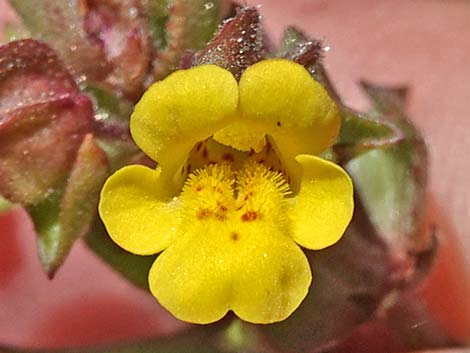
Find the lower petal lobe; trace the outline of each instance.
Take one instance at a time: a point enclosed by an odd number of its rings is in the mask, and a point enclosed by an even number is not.
[[[255,323],[269,323],[283,320],[295,310],[307,294],[311,279],[311,274],[308,262],[302,251],[291,239],[280,232],[274,224],[258,221],[243,223],[236,221],[219,222],[213,218],[203,222],[199,222],[158,257],[149,274],[149,283],[151,291],[161,304],[175,316],[181,320],[196,323],[209,323],[221,319],[229,310],[233,310],[243,320]]]
[[[140,165],[134,165],[122,168],[110,177],[104,185],[99,206],[99,213],[111,238],[121,247],[130,252],[141,255],[150,255],[161,251],[166,248],[177,235],[181,221],[178,216],[178,203],[171,198],[172,191],[170,187],[160,180],[160,170],[156,170]]]
[[[341,167],[333,163],[314,156],[306,155],[299,155],[296,159],[302,169],[300,181],[300,188],[297,194],[292,200],[288,211],[292,224],[292,236],[297,243],[308,249],[321,249],[334,244],[341,238],[352,217],[354,205],[353,200],[353,187],[351,179]]]

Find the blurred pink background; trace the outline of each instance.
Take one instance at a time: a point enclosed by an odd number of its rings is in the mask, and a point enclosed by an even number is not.
[[[412,89],[408,108],[409,114],[425,135],[431,155],[431,214],[444,236],[444,244],[467,255],[466,270],[470,263],[470,153],[470,1],[404,0],[385,1],[359,0],[318,1],[314,0],[258,0],[246,2],[253,5],[260,4],[267,30],[277,44],[284,26],[294,25],[315,37],[324,39],[331,48],[325,61],[334,83],[346,102],[353,107],[364,109],[369,105],[356,84],[361,77],[377,83],[395,84],[408,84]],[[121,340],[131,337],[147,337],[157,333],[164,333],[182,326],[160,308],[153,298],[124,281],[79,244],[74,248],[70,257],[53,281],[47,280],[40,267],[37,257],[32,226],[22,211],[0,219],[0,343],[28,346],[62,346]],[[13,17],[4,0],[0,0],[0,31]],[[454,278],[454,285],[459,288],[459,279],[463,293],[469,293],[468,271]],[[450,310],[470,309],[469,298],[461,295]],[[444,301],[434,300],[435,305],[449,323],[452,319]],[[460,265],[451,261],[446,265],[453,272]],[[456,328],[470,336],[469,328]],[[449,238],[457,237],[457,243],[447,243]],[[440,274],[439,280],[449,280],[449,276]],[[428,296],[437,295],[433,290],[428,290]]]

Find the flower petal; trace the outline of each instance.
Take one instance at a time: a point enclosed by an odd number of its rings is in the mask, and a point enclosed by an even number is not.
[[[157,161],[164,171],[168,169],[174,172],[184,163],[192,147],[198,142],[206,139],[225,126],[232,120],[238,104],[238,88],[236,80],[230,72],[214,65],[205,65],[175,72],[162,81],[156,83],[150,87],[136,106],[130,124],[132,135],[139,147],[152,158]]]
[[[352,217],[353,211],[353,187],[351,179],[343,169],[335,164],[317,157],[308,155],[300,155],[295,158],[300,164],[303,171],[301,179],[299,192],[292,201],[289,212],[292,223],[292,236],[296,242],[308,249],[321,249],[334,244],[341,238]]]
[[[256,152],[260,152],[265,147],[266,143],[265,131],[253,129],[254,128],[248,129],[245,122],[238,120],[215,133],[213,137],[217,141],[227,146],[229,146],[240,151],[248,151],[253,150]]]
[[[171,197],[171,191],[160,179],[160,169],[154,170],[139,164],[122,168],[112,175],[106,182],[102,190],[99,211],[101,217],[111,238],[120,246],[130,252],[140,255],[147,255],[154,254],[166,248],[176,235],[180,221],[177,215],[178,205]]]
[[[307,294],[311,279],[311,273],[307,259],[299,247],[288,237],[266,222],[251,222],[247,223],[221,222],[214,220],[209,220],[199,223],[158,257],[149,274],[149,283],[151,291],[161,304],[175,316],[181,320],[196,323],[209,323],[221,319],[229,310],[233,310],[242,320],[255,323],[267,323],[280,321],[288,317],[298,306]]]
[[[308,293],[312,277],[308,260],[300,248],[288,237],[272,228],[273,224],[265,224],[258,228],[254,227],[253,231],[246,244],[245,253],[241,255],[234,272],[236,295],[233,305],[233,312],[243,320],[255,323],[269,323],[283,321],[295,311]],[[258,261],[253,261],[249,259],[258,259]]]
[[[239,109],[244,118],[247,131],[262,127],[266,133],[272,136],[283,154],[293,157],[299,154],[318,154],[328,148],[334,141],[339,131],[340,119],[336,105],[321,85],[313,79],[304,67],[296,63],[282,59],[272,59],[259,62],[249,67],[242,75],[239,85],[240,98]]]

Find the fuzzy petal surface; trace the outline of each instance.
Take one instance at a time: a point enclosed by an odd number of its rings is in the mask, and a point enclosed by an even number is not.
[[[301,166],[302,170],[300,189],[298,193],[292,201],[289,213],[292,224],[292,236],[297,243],[306,248],[315,250],[325,248],[337,242],[342,236],[352,217],[354,205],[353,200],[353,185],[349,176],[340,166],[315,156],[305,155],[299,155],[296,159]]]
[[[238,104],[238,83],[230,72],[214,65],[205,65],[175,72],[163,80],[155,83],[148,89],[136,106],[130,122],[131,133],[138,146],[148,155],[160,164],[163,170],[168,169],[174,171],[184,163],[194,145],[198,142],[206,139],[225,126],[232,120]]]
[[[151,291],[161,304],[175,316],[181,320],[200,324],[209,323],[220,320],[230,309],[243,320],[254,323],[269,323],[284,320],[298,307],[306,295],[311,281],[311,274],[308,262],[302,251],[292,240],[277,229],[275,224],[264,222],[237,223],[227,222],[221,223],[214,220],[210,220],[196,225],[167,249],[158,257],[149,274],[149,283]]]
[[[102,190],[99,206],[100,215],[112,240],[124,249],[137,255],[150,255],[162,251],[172,242],[177,235],[180,220],[178,216],[178,204],[170,198],[171,191],[166,184],[161,182],[159,169],[155,170],[141,165],[134,165],[122,168],[112,175],[106,182]]]
[[[239,92],[240,96],[239,111],[246,123],[248,131],[254,127],[262,127],[265,132],[273,137],[279,149],[283,154],[293,156],[300,154],[318,154],[328,148],[334,141],[339,131],[340,119],[337,107],[324,88],[312,78],[309,72],[302,65],[283,59],[272,59],[259,62],[249,67],[243,74],[239,83]]]

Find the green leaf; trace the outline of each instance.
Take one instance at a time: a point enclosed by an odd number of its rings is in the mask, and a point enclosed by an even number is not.
[[[375,110],[370,115],[395,126],[402,136],[401,140],[385,148],[373,150],[358,156],[349,162],[346,167],[353,179],[358,193],[371,221],[382,238],[389,246],[407,252],[426,251],[432,244],[432,236],[430,232],[422,231],[421,227],[426,207],[425,195],[427,183],[427,151],[423,138],[402,111],[406,94],[404,88],[390,89],[363,83],[374,104]]]
[[[424,148],[411,142],[404,142],[402,144],[384,149],[373,150],[363,154],[354,159],[347,164],[347,170],[353,178],[355,187],[360,196],[373,224],[386,242],[394,246],[402,246],[409,247],[408,242],[420,242],[419,238],[415,240],[417,230],[422,220],[425,203],[426,173],[426,157]]]
[[[136,286],[148,290],[148,275],[150,268],[155,260],[156,256],[138,256],[125,251],[113,242],[109,237],[102,222],[98,219],[96,219],[92,227],[86,236],[85,241],[88,247],[100,257],[114,269],[120,273],[128,280]]]
[[[49,277],[53,277],[58,268],[63,264],[75,240],[87,232],[96,213],[99,196],[102,186],[109,173],[106,157],[102,151],[94,142],[92,135],[87,135],[84,140],[78,152],[77,158],[63,191],[56,191],[45,201],[29,209],[32,218],[38,233],[38,240],[39,256],[42,264]]]
[[[363,114],[355,112],[342,106],[340,111],[342,122],[340,132],[337,140],[333,148],[336,158],[343,163],[365,152],[372,150],[389,147],[397,144],[404,139],[404,135],[398,127],[391,123],[373,118]]]
[[[353,179],[356,193],[355,210],[352,222],[340,242],[331,248],[316,252],[306,251],[313,273],[312,287],[305,300],[293,315],[283,322],[259,328],[261,332],[278,351],[297,353],[325,349],[350,334],[362,323],[369,319],[390,292],[402,289],[423,277],[423,272],[428,269],[435,245],[428,233],[422,231],[423,211],[425,207],[426,169],[426,151],[422,138],[402,112],[402,100],[396,96],[396,91],[391,92],[392,97],[387,97],[387,90],[368,87],[373,90],[372,98],[380,97],[379,101],[374,101],[375,110],[367,115],[357,114],[340,104],[343,124],[338,142],[333,149],[338,160],[344,163]],[[396,269],[397,258],[414,265]]]
[[[52,277],[55,269],[54,262],[57,255],[60,251],[61,237],[61,231],[57,220],[59,216],[60,208],[60,201],[64,192],[57,189],[52,193],[46,199],[35,205],[28,207],[28,212],[32,219],[38,236],[38,245],[39,257],[44,269],[48,276]]]
[[[341,129],[336,144],[353,145],[357,144],[368,145],[373,145],[375,141],[386,140],[394,136],[394,127],[391,125],[385,125],[383,122],[371,119],[366,116],[349,111],[343,111],[341,112],[342,120]]]
[[[150,34],[152,39],[153,45],[156,50],[160,50],[167,46],[167,40],[165,30],[165,26],[169,18],[169,0],[146,0],[142,1],[145,15],[149,24]]]
[[[154,4],[153,8],[154,13],[161,13],[161,15],[156,17],[155,27],[152,33],[157,34],[161,33],[160,26],[165,21],[165,40],[153,39],[157,44],[162,43],[165,47],[155,49],[160,49],[153,63],[154,69],[154,74],[157,79],[161,79],[174,70],[178,68],[183,52],[188,51],[193,51],[201,49],[207,44],[214,35],[221,19],[221,14],[222,0],[170,0],[168,4],[168,10],[162,10],[162,4]],[[166,15],[171,14],[166,21]]]

